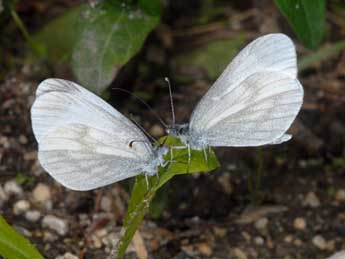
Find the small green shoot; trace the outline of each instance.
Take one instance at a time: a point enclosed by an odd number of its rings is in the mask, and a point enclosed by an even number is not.
[[[17,184],[21,185],[25,185],[32,186],[34,185],[36,179],[34,178],[36,177],[30,176],[29,176],[21,172],[18,172],[16,175],[15,181],[16,179]]]
[[[260,203],[262,202],[261,192],[263,173],[264,175],[264,152],[262,148],[258,147],[256,150],[257,169],[255,174],[251,174],[248,181],[248,187],[250,194],[251,203],[256,206],[261,204]]]
[[[17,258],[24,259],[43,259],[43,257],[38,251],[27,239],[22,236],[17,232],[6,222],[4,218],[0,214],[0,255],[7,259],[13,259]]]
[[[117,258],[123,258],[127,248],[132,238],[150,207],[150,204],[156,193],[161,187],[176,175],[182,174],[204,172],[208,172],[216,168],[220,165],[213,151],[208,152],[208,162],[206,163],[203,151],[191,151],[191,163],[189,168],[189,172],[187,172],[187,166],[188,158],[187,149],[174,149],[174,162],[170,165],[168,165],[164,168],[160,168],[159,173],[159,178],[154,176],[149,178],[149,187],[147,188],[144,174],[136,177],[135,183],[131,193],[131,197],[129,202],[127,214],[124,220],[122,236],[116,248]],[[171,147],[178,146],[182,146],[182,143],[178,140],[169,136],[164,144]],[[170,152],[166,156],[166,160],[170,160]],[[162,143],[165,138],[164,136],[160,141]]]

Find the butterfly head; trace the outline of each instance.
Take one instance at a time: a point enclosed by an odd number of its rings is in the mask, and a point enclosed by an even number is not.
[[[169,126],[166,129],[166,133],[174,137],[179,138],[182,136],[186,135],[188,132],[188,124],[177,124]]]

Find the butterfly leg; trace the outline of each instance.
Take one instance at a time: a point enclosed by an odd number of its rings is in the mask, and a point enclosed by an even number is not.
[[[170,163],[168,169],[169,170],[172,165],[174,155],[173,157],[173,148],[170,148]]]
[[[148,192],[149,186],[148,175],[145,173],[145,177],[147,190]]]
[[[159,176],[159,172],[158,169],[156,173],[157,182],[158,184],[160,180]]]
[[[208,148],[205,148],[203,149],[205,161],[207,165],[208,169],[209,167],[208,158],[207,149]]]
[[[191,149],[189,144],[187,144],[188,157],[187,172],[188,173],[189,173],[191,161]]]

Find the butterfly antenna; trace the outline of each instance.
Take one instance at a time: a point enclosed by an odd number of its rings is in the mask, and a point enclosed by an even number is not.
[[[164,146],[168,138],[168,136],[167,134],[161,144],[161,146]]]
[[[158,114],[152,109],[150,105],[143,100],[143,99],[129,91],[121,88],[112,88],[112,89],[120,91],[128,94],[140,101],[143,105],[149,109],[152,114],[156,117],[165,128],[168,126]]]
[[[130,114],[130,119],[134,122],[136,126],[140,128],[151,140],[152,141],[155,143],[157,143],[157,139],[155,139],[152,135],[148,133],[149,132],[145,130],[134,118],[132,114]]]
[[[169,90],[170,101],[171,105],[172,117],[172,126],[175,126],[175,114],[173,101],[172,92],[170,81],[168,77],[165,77],[165,81],[167,82]]]

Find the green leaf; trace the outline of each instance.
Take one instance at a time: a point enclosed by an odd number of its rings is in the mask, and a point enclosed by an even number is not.
[[[144,10],[151,15],[158,16],[160,16],[161,11],[160,0],[139,0],[138,3],[139,7],[143,10]]]
[[[6,222],[4,218],[0,214],[0,255],[5,258],[8,259],[20,258],[21,259],[43,259],[43,257],[33,245],[26,239],[18,233]]]
[[[321,41],[324,35],[325,29],[325,0],[275,0],[275,3],[286,18],[293,29],[302,42],[308,47],[313,49],[317,47]]]
[[[187,149],[174,149],[173,158],[174,162],[170,165],[168,165],[164,168],[159,168],[159,179],[155,176],[150,177],[149,182],[149,186],[147,189],[145,177],[143,174],[136,177],[135,183],[132,191],[127,214],[124,220],[124,232],[117,246],[117,250],[118,258],[123,258],[126,250],[132,238],[139,226],[150,206],[151,202],[159,188],[160,188],[175,175],[182,174],[202,172],[208,172],[220,166],[216,156],[212,150],[207,150],[208,158],[208,162],[206,163],[203,151],[199,151],[191,150],[191,163],[188,170],[187,164],[188,158]],[[168,135],[166,142],[164,137],[160,139],[161,144],[165,141],[165,145],[172,147],[182,146],[182,143],[178,140]],[[165,158],[167,161],[170,160],[170,154],[167,154]]]
[[[298,64],[298,67],[300,71],[306,68],[311,65],[322,61],[328,59],[328,58],[337,54],[344,49],[345,49],[345,39],[341,41],[337,42],[320,48],[315,52],[309,55],[305,56],[301,58]]]
[[[120,1],[103,1],[94,8],[90,7],[86,10],[80,23],[80,36],[77,41],[73,52],[72,61],[72,68],[77,78],[82,84],[98,94],[102,92],[111,82],[120,68],[132,57],[140,50],[148,34],[158,23],[160,19],[159,15],[153,15],[149,13],[156,12],[152,7],[148,12],[136,5],[125,3],[120,3]]]
[[[159,219],[164,211],[165,208],[168,202],[169,186],[169,182],[168,182],[160,188],[156,193],[156,194],[154,198],[151,202],[148,214],[150,218],[157,219]]]
[[[206,73],[206,77],[212,80],[217,79],[222,72],[243,45],[245,38],[243,34],[239,33],[235,38],[229,39],[216,40],[209,42],[206,44],[190,51],[179,55],[174,58],[174,65],[177,69],[175,77],[180,81],[187,82],[193,79],[187,71],[196,71],[203,75]]]
[[[77,7],[76,7],[69,10],[64,14],[54,19],[46,25],[33,36],[33,40],[38,43],[45,48],[46,59],[47,58],[53,62],[66,62],[70,61],[72,54],[73,49],[78,37],[78,33],[76,33],[77,22],[80,18],[81,13],[86,7],[86,5],[82,5]]]

